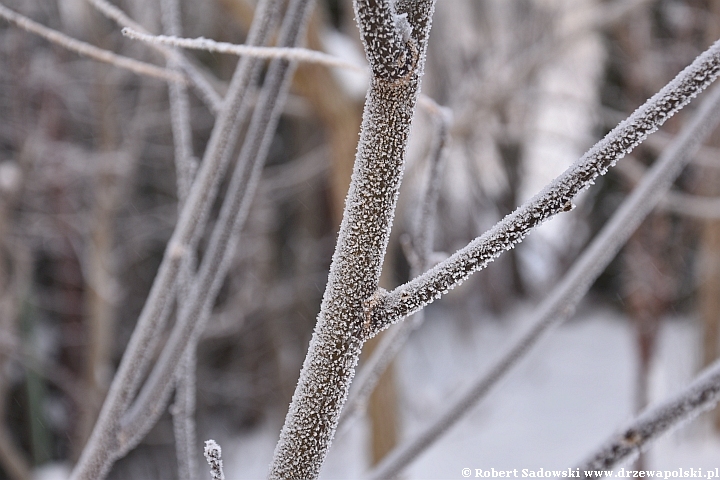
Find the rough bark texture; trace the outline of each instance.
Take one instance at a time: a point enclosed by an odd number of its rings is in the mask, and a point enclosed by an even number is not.
[[[422,67],[421,54],[415,55],[408,70],[405,57],[382,54],[387,48],[393,53],[413,44],[411,48],[424,53],[434,1],[425,1],[391,5],[389,1],[355,1],[356,13],[373,76],[366,100],[359,145],[342,223],[318,320],[285,423],[274,456],[270,477],[277,479],[317,477],[334,435],[366,334],[364,306],[377,292],[382,264],[388,241],[401,180],[408,135],[418,93]],[[412,25],[395,26],[395,19],[409,17]]]

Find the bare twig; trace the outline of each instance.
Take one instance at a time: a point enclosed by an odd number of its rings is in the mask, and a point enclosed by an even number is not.
[[[485,267],[504,251],[512,248],[524,238],[530,230],[554,215],[572,209],[572,200],[578,193],[592,184],[598,176],[603,175],[617,162],[716,79],[720,70],[720,42],[716,42],[673,80],[613,130],[559,177],[538,194],[509,215],[487,232],[426,273],[388,293],[380,294],[369,308],[370,336],[375,334],[427,305],[461,283],[473,273]]]
[[[196,171],[198,167],[197,162],[193,155],[191,125],[187,92],[184,85],[170,84],[169,90],[171,122],[175,149],[175,162],[179,203],[181,208],[188,195]],[[179,5],[176,0],[165,0],[160,2],[162,13],[162,19],[165,31],[173,35],[177,35],[181,33]],[[179,70],[179,63],[175,55],[168,58],[168,68],[172,70]]]
[[[178,468],[178,476],[180,480],[192,480],[197,478],[195,457],[196,439],[195,416],[196,392],[196,347],[186,349],[176,381],[175,403],[172,410]],[[175,161],[179,210],[184,205],[198,167],[197,160],[193,157],[191,122],[189,110],[189,102],[186,89],[183,85],[171,84],[169,90],[172,129],[175,148]],[[181,14],[178,0],[162,0],[160,4],[164,31],[172,35],[181,35]],[[179,294],[177,298],[177,308],[181,309],[192,279],[192,267],[194,263],[194,255],[189,255],[179,282]],[[179,70],[179,55],[168,57],[168,68]]]
[[[493,366],[490,370],[475,381],[469,389],[418,435],[396,449],[371,473],[371,478],[388,478],[398,473],[468,412],[506,373],[510,371],[551,328],[561,323],[573,313],[577,304],[645,217],[654,207],[701,143],[712,131],[720,120],[720,89],[715,87],[673,143],[656,162],[645,177],[574,264],[558,285],[537,309],[530,323],[531,327]]]
[[[196,427],[194,418],[196,401],[196,377],[197,361],[195,344],[192,348],[188,348],[181,361],[183,365],[178,369],[176,384],[175,401],[170,410],[173,416],[173,423],[176,446],[176,454],[178,466],[178,479],[183,480],[192,480],[197,478],[196,453]]]
[[[15,12],[0,4],[0,17],[1,17],[27,31],[40,36],[55,44],[84,56],[128,70],[140,75],[152,77],[172,82],[186,83],[185,76],[158,66],[116,54],[110,51],[102,49],[76,39],[57,31],[44,26],[26,17]]]
[[[245,220],[256,188],[289,85],[294,66],[286,60],[274,60],[270,66],[234,173],[227,191],[219,219],[212,233],[205,255],[189,290],[167,343],[135,402],[124,417],[122,423],[123,434],[130,444],[137,442],[154,423],[162,411],[173,385],[172,381],[184,351],[195,346],[209,317],[212,306],[230,265],[230,260],[235,251],[240,231]],[[279,44],[284,45],[295,45],[301,38],[306,20],[312,5],[312,0],[292,0],[281,29]]]
[[[213,113],[218,113],[222,105],[222,100],[220,96],[204,76],[202,72],[185,57],[180,53],[156,44],[155,46],[162,54],[178,63],[185,72],[191,84],[196,90],[201,98]],[[131,28],[139,32],[148,33],[143,26],[136,22],[128,16],[121,10],[105,0],[86,0],[100,12],[108,18],[114,21],[122,27]]]
[[[635,457],[652,442],[666,433],[716,405],[720,399],[720,361],[717,361],[699,375],[694,381],[681,392],[657,406],[652,406],[647,409],[619,433],[613,436],[595,453],[589,456],[587,460],[578,467],[581,472],[595,470],[607,470],[622,462],[631,460]]]
[[[255,59],[247,57],[240,60],[234,74],[220,113],[214,127],[200,168],[181,213],[147,300],[124,355],[90,439],[73,473],[73,479],[95,479],[104,477],[115,460],[125,454],[139,439],[137,435],[127,436],[127,431],[120,429],[120,420],[130,403],[148,366],[153,351],[160,337],[159,330],[168,317],[182,270],[203,229],[216,194],[220,180],[226,169],[238,134],[238,126],[248,110],[248,102],[245,94],[247,87],[258,71]],[[249,44],[263,44],[269,37],[278,9],[279,0],[264,0],[259,3],[248,39]]]
[[[241,45],[224,42],[219,42],[202,37],[193,39],[162,35],[152,35],[144,34],[129,28],[125,28],[121,31],[125,36],[148,43],[156,43],[183,48],[194,49],[244,56],[251,56],[268,59],[282,58],[293,61],[315,63],[332,67],[346,68],[362,72],[365,68],[329,54],[305,48],[293,47],[260,47],[248,45]]]

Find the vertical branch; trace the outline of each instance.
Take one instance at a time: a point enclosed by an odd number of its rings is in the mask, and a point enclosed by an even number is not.
[[[248,102],[245,94],[247,87],[257,71],[258,62],[251,58],[241,58],[238,63],[220,113],[213,129],[202,163],[179,218],[154,281],[149,295],[124,355],[88,444],[73,472],[72,479],[95,479],[105,477],[114,462],[128,450],[128,439],[123,436],[119,425],[120,419],[130,403],[146,370],[159,336],[158,330],[170,313],[172,302],[175,297],[176,286],[189,253],[193,250],[204,227],[221,179],[227,167],[239,132],[238,126],[248,110]],[[248,44],[264,44],[269,37],[276,15],[278,0],[262,0],[258,6],[253,24],[248,37]]]
[[[205,442],[204,454],[207,461],[211,468],[211,476],[213,480],[225,480],[223,469],[222,454],[221,447],[212,439]]]
[[[173,422],[178,468],[178,479],[183,480],[192,480],[197,478],[196,453],[196,427],[194,418],[196,403],[196,370],[197,366],[196,345],[192,345],[186,352],[182,358],[182,364],[178,370],[176,382],[175,402],[170,410],[173,417]]]
[[[197,162],[193,156],[191,125],[189,111],[189,102],[187,94],[187,87],[177,82],[169,83],[170,114],[175,152],[175,163],[178,188],[178,196],[181,207],[188,195],[197,166]],[[177,0],[162,0],[160,4],[162,14],[161,16],[164,30],[167,35],[182,36],[180,10]],[[178,59],[179,55],[169,56],[167,63],[169,69],[180,71],[180,63]]]
[[[126,441],[125,450],[137,444],[155,422],[164,409],[182,356],[188,348],[194,348],[210,314],[212,306],[230,265],[242,226],[246,218],[282,108],[289,87],[294,65],[283,59],[271,63],[256,107],[218,219],[202,261],[166,345],[135,402],[123,417],[121,425],[122,431],[121,435]],[[292,0],[281,29],[279,42],[280,46],[291,46],[297,43],[303,34],[308,14],[313,4],[312,0]]]
[[[411,267],[410,277],[414,278],[430,267],[433,250],[432,244],[435,226],[435,216],[442,179],[443,161],[449,140],[450,112],[428,99],[420,103],[431,112],[436,128],[436,137],[429,152],[427,178],[413,225],[412,238],[405,241],[408,259]],[[388,331],[382,338],[357,375],[340,419],[340,423],[351,422],[353,417],[364,409],[368,398],[373,391],[382,374],[398,353],[413,330],[419,327],[424,319],[424,311],[419,311],[406,321]]]
[[[275,452],[269,478],[316,478],[330,446],[364,340],[364,305],[377,291],[382,263],[387,245],[401,179],[408,134],[417,97],[434,0],[412,1],[412,9],[396,11],[389,0],[356,0],[354,5],[366,52],[373,73],[366,101],[357,154],[338,239],[318,320],[291,404]],[[408,21],[409,13],[416,22],[412,26]]]
[[[192,480],[197,478],[195,459],[196,431],[195,424],[196,386],[196,347],[190,346],[181,361],[182,365],[176,378],[175,402],[172,411],[178,469],[179,480]],[[178,208],[181,209],[186,200],[198,167],[197,161],[193,155],[191,124],[189,109],[189,102],[186,86],[178,83],[170,83],[169,88],[171,122],[175,152],[175,165],[177,181]],[[182,36],[181,13],[178,0],[162,0],[160,4],[163,29],[167,35]],[[180,293],[177,297],[177,310],[181,309],[192,279],[192,268],[194,264],[194,254],[190,253],[181,273],[178,287]],[[179,71],[181,67],[180,54],[168,57],[167,65],[169,69]]]

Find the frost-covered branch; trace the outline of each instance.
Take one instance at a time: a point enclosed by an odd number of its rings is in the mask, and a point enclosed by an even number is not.
[[[185,76],[164,68],[117,54],[76,39],[57,31],[44,26],[0,4],[0,16],[8,21],[29,32],[44,38],[49,41],[81,55],[131,71],[137,74],[156,78],[171,82],[187,83]]]
[[[410,126],[418,93],[423,62],[435,0],[396,1],[392,12],[388,1],[356,0],[354,6],[367,56],[370,60],[372,75],[366,99],[360,138],[353,173],[326,289],[314,333],[271,465],[270,479],[317,478],[333,438],[364,339],[364,303],[376,293],[399,189]],[[406,52],[406,44],[416,45],[417,61],[392,63]],[[402,24],[402,19],[409,20],[402,30],[409,37],[404,41],[395,23]],[[391,65],[378,64],[386,61]]]
[[[410,23],[407,5],[404,11],[399,9],[401,2],[394,0],[379,0],[359,1],[354,2],[356,15],[368,61],[375,77],[390,80],[398,80],[404,78],[415,70],[418,62],[419,46],[417,42],[418,34],[412,30],[419,27],[422,31],[422,26]]]
[[[372,336],[427,305],[467,279],[471,274],[485,267],[504,251],[513,248],[526,236],[529,231],[554,215],[572,209],[572,201],[579,192],[592,184],[612,166],[715,80],[720,72],[720,42],[716,42],[666,86],[608,134],[573,165],[537,195],[507,216],[490,230],[429,271],[387,294],[378,295],[368,307],[368,335]]]
[[[652,442],[666,433],[716,405],[720,399],[720,361],[716,361],[699,375],[691,384],[678,394],[659,405],[648,408],[618,434],[614,435],[595,453],[589,456],[587,461],[579,466],[580,471],[591,470],[604,470],[612,468],[622,462],[631,460]]]
[[[221,447],[212,439],[205,442],[204,455],[211,469],[210,473],[213,480],[225,480],[223,469],[222,454]]]
[[[494,385],[509,372],[552,327],[558,325],[571,316],[580,300],[647,215],[656,205],[697,149],[720,121],[720,88],[715,87],[676,139],[657,160],[648,173],[589,245],[556,287],[536,310],[530,322],[531,327],[487,372],[473,382],[471,387],[416,437],[399,446],[384,459],[371,474],[371,478],[389,478],[398,473],[450,428],[487,394]]]
[[[412,230],[412,237],[407,239],[405,243],[411,268],[411,276],[417,276],[432,266],[431,259],[433,248],[432,242],[435,228],[435,217],[442,179],[442,172],[450,134],[451,111],[423,95],[420,96],[417,104],[429,112],[435,125],[435,137],[428,155],[428,170],[426,174],[426,180]],[[354,416],[365,408],[367,400],[374,390],[379,379],[405,343],[414,329],[420,326],[424,319],[424,311],[418,311],[412,318],[390,330],[385,334],[364,364],[355,379],[346,403],[341,415],[340,424],[350,424]]]
[[[222,105],[222,99],[205,77],[185,56],[178,52],[160,45],[154,45],[158,50],[169,59],[175,61],[185,72],[190,83],[196,90],[201,98],[212,112],[217,114]],[[148,33],[142,25],[132,19],[116,6],[111,4],[105,0],[86,0],[102,14],[122,27],[131,28],[142,33]]]
[[[129,28],[125,28],[121,31],[125,36],[148,43],[154,43],[184,48],[231,54],[241,56],[253,56],[258,58],[273,59],[280,58],[293,61],[315,63],[331,67],[346,68],[362,72],[364,68],[348,61],[322,52],[300,47],[261,47],[249,45],[241,45],[224,42],[219,42],[203,37],[192,39],[175,36],[144,34]]]

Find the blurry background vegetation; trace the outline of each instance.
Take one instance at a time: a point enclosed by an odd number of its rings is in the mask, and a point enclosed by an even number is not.
[[[149,289],[177,216],[173,149],[166,84],[88,60],[0,20],[0,478],[29,478],[31,468],[52,461],[76,461]],[[720,2],[711,0],[439,0],[435,16],[422,92],[453,110],[452,142],[439,207],[435,249],[450,253],[499,220],[579,157],[590,145],[668,81],[720,35]],[[227,432],[243,432],[271,416],[284,416],[319,309],[357,141],[365,86],[363,77],[314,65],[302,65],[297,73],[234,264],[198,352],[198,416],[200,432],[221,419]],[[594,299],[626,312],[636,327],[640,370],[636,398],[638,409],[647,401],[647,374],[661,320],[666,313],[683,313],[703,329],[702,362],[706,364],[718,355],[720,310],[720,208],[681,208],[701,196],[720,196],[720,138],[715,137],[676,184],[675,200],[649,217],[594,288]],[[519,301],[537,302],[553,285],[678,128],[687,113],[683,112],[583,197],[574,213],[547,225],[442,301],[460,322],[483,322],[482,311],[498,314]],[[162,65],[163,59],[146,46],[121,37],[119,28],[82,0],[3,0],[3,4],[47,26],[115,52]],[[407,279],[409,268],[398,240],[412,220],[432,130],[422,111],[416,118],[404,184],[383,280],[388,288]],[[184,35],[242,44],[254,10],[253,0],[182,1]],[[306,46],[352,59],[363,58],[349,0],[320,0],[310,25]],[[161,421],[140,447],[116,465],[111,477],[173,478],[175,466],[170,416]],[[393,446],[398,430],[391,368],[369,409],[374,425],[373,457],[376,461]],[[187,52],[222,92],[237,59],[223,54]],[[152,32],[161,32],[157,2],[122,0],[116,4]],[[203,152],[214,119],[200,100],[191,96],[194,151]]]

